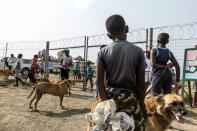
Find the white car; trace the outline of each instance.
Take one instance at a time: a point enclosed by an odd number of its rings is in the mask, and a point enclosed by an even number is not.
[[[22,68],[21,72],[23,75],[27,75],[30,70],[31,66],[31,60],[26,59],[22,59],[23,65],[22,63]],[[0,59],[0,68],[1,70],[5,68],[6,69],[7,69],[9,68],[5,66],[5,58],[6,57]],[[15,63],[11,63],[13,64],[8,64],[12,66],[12,70],[15,66]],[[7,58],[8,60],[8,57]]]

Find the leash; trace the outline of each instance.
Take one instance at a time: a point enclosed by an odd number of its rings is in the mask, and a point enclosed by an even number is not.
[[[163,71],[162,73],[156,82],[155,86],[157,83],[158,85],[159,80],[161,80],[161,79],[165,73],[168,68],[168,66],[166,66]],[[152,88],[153,88],[151,84],[150,85],[146,91],[145,97],[148,95]]]

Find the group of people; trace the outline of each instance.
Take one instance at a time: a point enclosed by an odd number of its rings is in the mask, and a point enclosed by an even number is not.
[[[11,54],[11,56],[7,61],[6,59],[7,66],[10,70],[14,70],[15,73],[16,85],[17,87],[19,84],[19,80],[24,86],[24,83],[20,77],[19,76],[22,70],[22,64],[23,66],[22,57],[23,55],[20,53],[17,58],[13,56],[15,55],[13,54]],[[73,62],[72,57],[70,54],[69,48],[68,50],[67,48],[62,51],[64,51],[64,55],[61,57],[60,62],[61,67],[60,69],[60,73],[61,81],[65,79],[69,79],[70,68],[73,66]],[[31,63],[30,71],[28,75],[32,75],[27,77],[31,77],[30,80],[31,82],[35,82],[35,74],[39,73],[40,72],[42,76],[44,72],[44,65],[43,63],[39,64],[38,61],[39,56],[38,55],[34,55],[34,56]],[[92,81],[93,73],[94,73],[92,68],[91,65],[88,64],[87,66],[87,70],[84,71],[87,71],[86,84],[88,80],[90,80],[91,88],[92,90],[93,88],[93,79]],[[49,71],[51,74],[53,71],[53,63],[51,59],[50,58],[48,63]],[[80,70],[80,68],[79,63],[73,68],[76,68],[76,71],[73,73],[78,74]],[[78,76],[77,76],[78,78],[80,77]],[[13,68],[14,66],[14,69]]]
[[[6,64],[5,62],[6,66],[10,69],[8,70],[13,70],[15,74],[16,84],[14,85],[18,87],[19,86],[19,82],[22,82],[20,83],[24,86],[25,83],[22,80],[20,76],[20,75],[22,72],[23,66],[23,62],[22,60],[23,54],[19,53],[17,57],[17,58],[13,55],[15,54],[11,54],[10,58],[6,61],[5,60]],[[30,73],[31,75],[30,81],[31,80],[33,82],[35,82],[35,74],[39,72],[39,66],[37,61],[38,59],[38,55],[34,55],[34,57],[33,57],[31,65],[29,74],[26,74],[30,77],[29,75]]]
[[[166,94],[172,93],[172,87],[171,89],[172,79],[172,73],[169,68],[176,67],[176,89],[178,90],[180,87],[180,68],[178,63],[172,52],[166,47],[169,41],[169,35],[166,33],[159,33],[157,40],[157,47],[153,48],[150,52],[146,52],[146,56],[149,60],[145,60],[144,54],[143,50],[132,43],[127,41],[127,34],[130,28],[126,24],[124,18],[119,15],[111,15],[106,21],[107,36],[114,41],[109,45],[104,47],[99,51],[97,61],[96,77],[97,93],[97,100],[104,101],[113,98],[116,102],[118,107],[116,108],[121,109],[121,108],[132,109],[126,111],[127,114],[131,114],[135,111],[140,108],[140,112],[133,114],[134,120],[136,123],[142,120],[146,120],[147,114],[144,102],[146,93],[147,87],[145,83],[145,67],[146,69],[146,82],[151,82],[151,95],[156,96],[160,95],[161,93]],[[134,130],[142,130],[143,126],[143,123],[135,125],[139,125]],[[132,101],[128,103],[124,101]],[[167,62],[171,61],[171,63]]]
[[[21,74],[22,66],[22,57],[23,55],[22,54],[18,54],[17,58],[13,55],[15,54],[11,54],[9,59],[7,60],[6,58],[5,63],[5,64],[11,72],[11,70],[14,70],[16,82],[16,84],[14,85],[18,86],[19,82],[19,80],[22,84],[23,86],[24,84],[24,83],[19,76],[20,72]]]
[[[80,78],[82,74],[80,74],[80,66],[78,62],[74,64],[73,63],[72,56],[70,54],[69,48],[68,50],[67,48],[63,50],[64,54],[61,58],[61,66],[60,71],[61,81],[65,79],[69,79],[70,68],[73,67],[73,71],[74,79],[78,79]],[[85,82],[85,86],[87,86],[87,82],[90,81],[90,88],[92,92],[93,90],[93,82],[94,70],[92,68],[91,63],[87,63],[87,66],[85,70],[84,70],[86,73]]]

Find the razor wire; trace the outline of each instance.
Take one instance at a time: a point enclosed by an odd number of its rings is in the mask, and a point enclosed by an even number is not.
[[[194,48],[194,45],[197,45],[197,22],[192,23],[178,25],[175,25],[160,27],[153,28],[153,47],[156,47],[157,45],[157,37],[159,34],[164,32],[169,34],[170,37],[169,44],[167,44],[167,47],[176,55],[179,60],[184,59],[184,51],[187,48]]]
[[[169,34],[170,36],[170,40],[186,40],[197,39],[197,22],[192,22],[194,23],[190,23],[177,25],[166,26],[153,28],[154,32],[153,36],[153,40],[156,40],[157,39],[157,35],[160,33],[165,32]]]
[[[96,35],[88,36],[88,59],[92,59],[95,60],[97,56],[97,53],[95,52],[99,52],[99,47],[102,45],[108,45],[113,42],[112,41],[107,35],[108,34],[99,34],[101,35]],[[127,39],[130,43],[131,42],[140,47],[144,50],[146,50],[147,36],[147,29],[143,28],[138,28],[140,29],[135,29],[130,31],[130,32],[127,33]]]
[[[8,43],[7,50],[7,56],[11,55],[9,54],[14,54],[16,56],[20,53],[22,53],[23,54],[23,58],[30,59],[34,57],[32,56],[39,53],[37,52],[44,50],[42,49],[46,49],[46,41],[17,41],[15,42],[8,42],[7,45]]]
[[[141,43],[146,43],[146,35],[147,37],[146,30],[148,29],[142,28],[138,28],[140,29],[135,29],[128,33],[127,34],[127,40],[130,42],[138,44]],[[102,45],[106,44],[107,45],[111,43],[113,41],[106,35],[108,34],[102,34],[100,35],[88,36],[89,40],[88,38],[88,46],[93,46]]]
[[[96,47],[97,46],[98,47],[102,45],[107,45],[111,43],[112,41],[112,40],[108,38],[107,34],[99,34],[101,35],[88,36],[88,47]]]
[[[153,28],[153,47],[156,47],[157,45],[157,37],[160,33],[164,33],[164,32],[169,34],[170,38],[169,42],[167,45],[167,46],[171,51],[174,55],[178,62],[181,68],[181,78],[182,76],[183,67],[184,57],[184,52],[186,48],[194,48],[195,45],[197,45],[197,22],[193,22],[195,23],[190,23],[178,25],[173,25],[169,26],[159,27]]]
[[[82,56],[82,58],[84,58],[85,38],[87,37],[83,36],[79,36],[81,37],[66,38],[58,40],[51,40],[50,43],[49,55],[55,56],[58,57],[58,52],[66,48],[70,49],[71,50],[70,52],[71,56],[75,57],[74,58],[78,56]]]
[[[84,42],[85,37],[81,36],[83,37],[66,38],[58,40],[51,40],[50,43],[50,50],[55,50],[67,48],[84,47],[84,44],[85,40]]]
[[[0,58],[5,57],[6,47],[6,43],[2,42],[0,44]]]

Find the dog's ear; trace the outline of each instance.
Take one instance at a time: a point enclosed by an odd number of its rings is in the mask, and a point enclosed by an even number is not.
[[[156,100],[156,102],[158,105],[162,105],[165,104],[164,100],[164,96],[163,95],[159,95]]]

